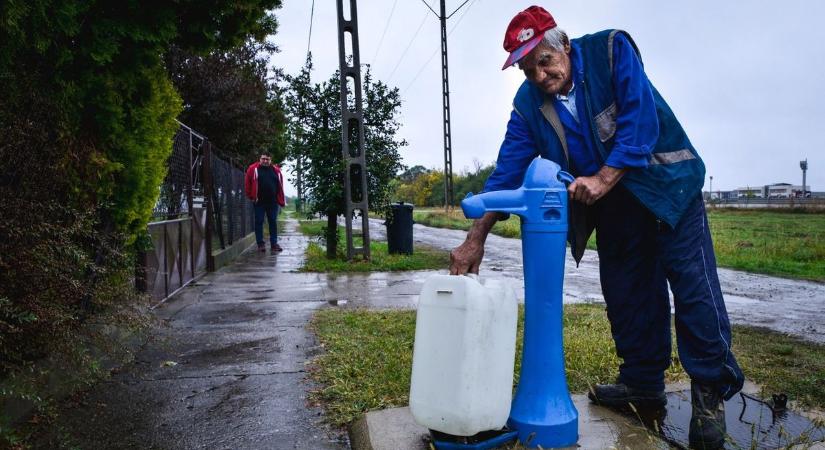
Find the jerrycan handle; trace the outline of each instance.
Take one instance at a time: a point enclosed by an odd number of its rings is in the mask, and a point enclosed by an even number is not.
[[[462,276],[465,276],[478,282],[479,280],[479,275],[474,273],[467,273]],[[435,293],[442,294],[452,294],[454,290],[450,289],[438,289]]]
[[[558,180],[564,182],[569,185],[570,184],[574,182],[575,178],[569,173],[565,171],[560,170],[557,174],[557,176]]]

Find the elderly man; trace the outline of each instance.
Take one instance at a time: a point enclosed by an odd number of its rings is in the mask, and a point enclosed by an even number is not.
[[[691,378],[693,412],[689,436],[693,448],[721,448],[725,432],[723,402],[740,390],[745,379],[731,351],[731,331],[716,271],[715,258],[701,194],[705,167],[673,113],[645,75],[637,46],[626,32],[609,30],[569,40],[548,11],[533,5],[513,17],[505,34],[504,47],[510,54],[503,68],[517,64],[527,77],[516,94],[496,168],[487,181],[485,191],[517,189],[531,160],[538,156],[552,160],[577,177],[568,189],[571,200],[569,244],[578,264],[590,235],[595,228],[600,266],[601,283],[618,355],[623,359],[616,384],[596,385],[589,394],[592,401],[609,406],[665,406],[664,372],[671,363],[669,284],[674,296],[677,342],[681,363]],[[500,215],[489,213],[474,223],[465,242],[451,252],[451,274],[478,273],[487,234]]]

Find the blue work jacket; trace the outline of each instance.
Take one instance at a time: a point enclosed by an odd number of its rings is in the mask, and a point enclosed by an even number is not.
[[[572,40],[581,58],[577,76],[581,78],[577,94],[578,116],[588,121],[581,127],[589,133],[586,141],[601,165],[606,161],[636,161],[625,165],[629,169],[619,182],[662,222],[675,227],[691,200],[699,193],[704,182],[705,166],[672,111],[653,85],[644,77],[650,88],[655,114],[658,137],[653,145],[628,145],[626,137],[651,128],[643,119],[651,114],[634,117],[621,114],[633,108],[639,109],[638,98],[629,98],[615,81],[627,78],[627,74],[614,72],[633,65],[614,65],[613,43],[618,33],[630,43],[638,57],[638,49],[628,34],[619,30],[607,30]],[[499,155],[496,169],[485,184],[485,191],[512,189],[520,184],[527,167],[534,157],[539,156],[555,161],[565,170],[571,171],[570,154],[564,126],[554,105],[555,99],[526,79],[513,99],[514,111]],[[570,202],[570,232],[568,237],[574,257],[579,262],[593,226],[586,222],[583,203]],[[625,158],[610,157],[613,152],[625,153]]]

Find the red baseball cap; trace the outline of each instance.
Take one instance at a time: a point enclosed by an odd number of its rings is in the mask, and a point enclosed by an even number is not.
[[[503,70],[515,64],[526,55],[541,42],[544,32],[557,26],[555,21],[551,14],[542,7],[533,5],[520,12],[513,18],[508,26],[505,36],[503,47],[510,54],[502,68]]]

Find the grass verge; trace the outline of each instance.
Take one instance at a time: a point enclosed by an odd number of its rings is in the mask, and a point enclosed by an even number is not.
[[[387,243],[371,240],[370,245],[371,257],[369,261],[347,261],[345,256],[346,248],[346,240],[343,227],[338,228],[339,241],[337,258],[333,259],[326,258],[326,248],[322,243],[327,221],[301,221],[299,228],[302,233],[313,238],[306,250],[306,260],[301,270],[308,272],[358,272],[445,269],[449,266],[449,252],[422,245],[416,245],[412,255],[394,254],[389,254]]]
[[[327,421],[340,427],[354,420],[366,411],[404,405],[408,403],[415,321],[415,311],[322,310],[315,315],[311,327],[317,335],[325,352],[315,360],[310,376],[323,386],[311,394],[312,400],[325,405]],[[735,327],[734,349],[742,367],[749,379],[763,386],[766,393],[784,392],[804,406],[825,407],[825,346],[803,342],[782,334],[746,327]],[[603,305],[565,305],[564,322],[566,367],[569,389],[575,393],[584,393],[590,384],[612,381],[617,374],[619,360],[616,355]],[[666,374],[667,382],[686,380],[687,376],[674,353],[673,364]],[[523,330],[519,327],[515,375],[519,373]]]
[[[708,213],[708,220],[713,238],[717,259],[719,265],[753,272],[825,282],[825,213],[788,212],[759,210],[710,209]]]
[[[448,212],[442,209],[414,210],[413,217],[414,222],[424,225],[433,227],[450,229],[469,230],[473,221],[464,217],[462,212],[458,209]],[[491,232],[497,235],[510,238],[521,238],[520,223],[520,219],[515,215],[511,215],[507,221],[500,221],[495,224]]]
[[[708,218],[718,265],[724,267],[776,276],[825,282],[825,213],[818,212],[728,209],[708,209]],[[416,223],[435,227],[468,230],[472,221],[464,218],[460,211],[448,213],[438,209],[414,211],[414,219]],[[512,216],[506,221],[497,223],[491,232],[504,237],[520,238],[520,223],[518,217]],[[596,249],[594,233],[588,242],[587,249]]]

